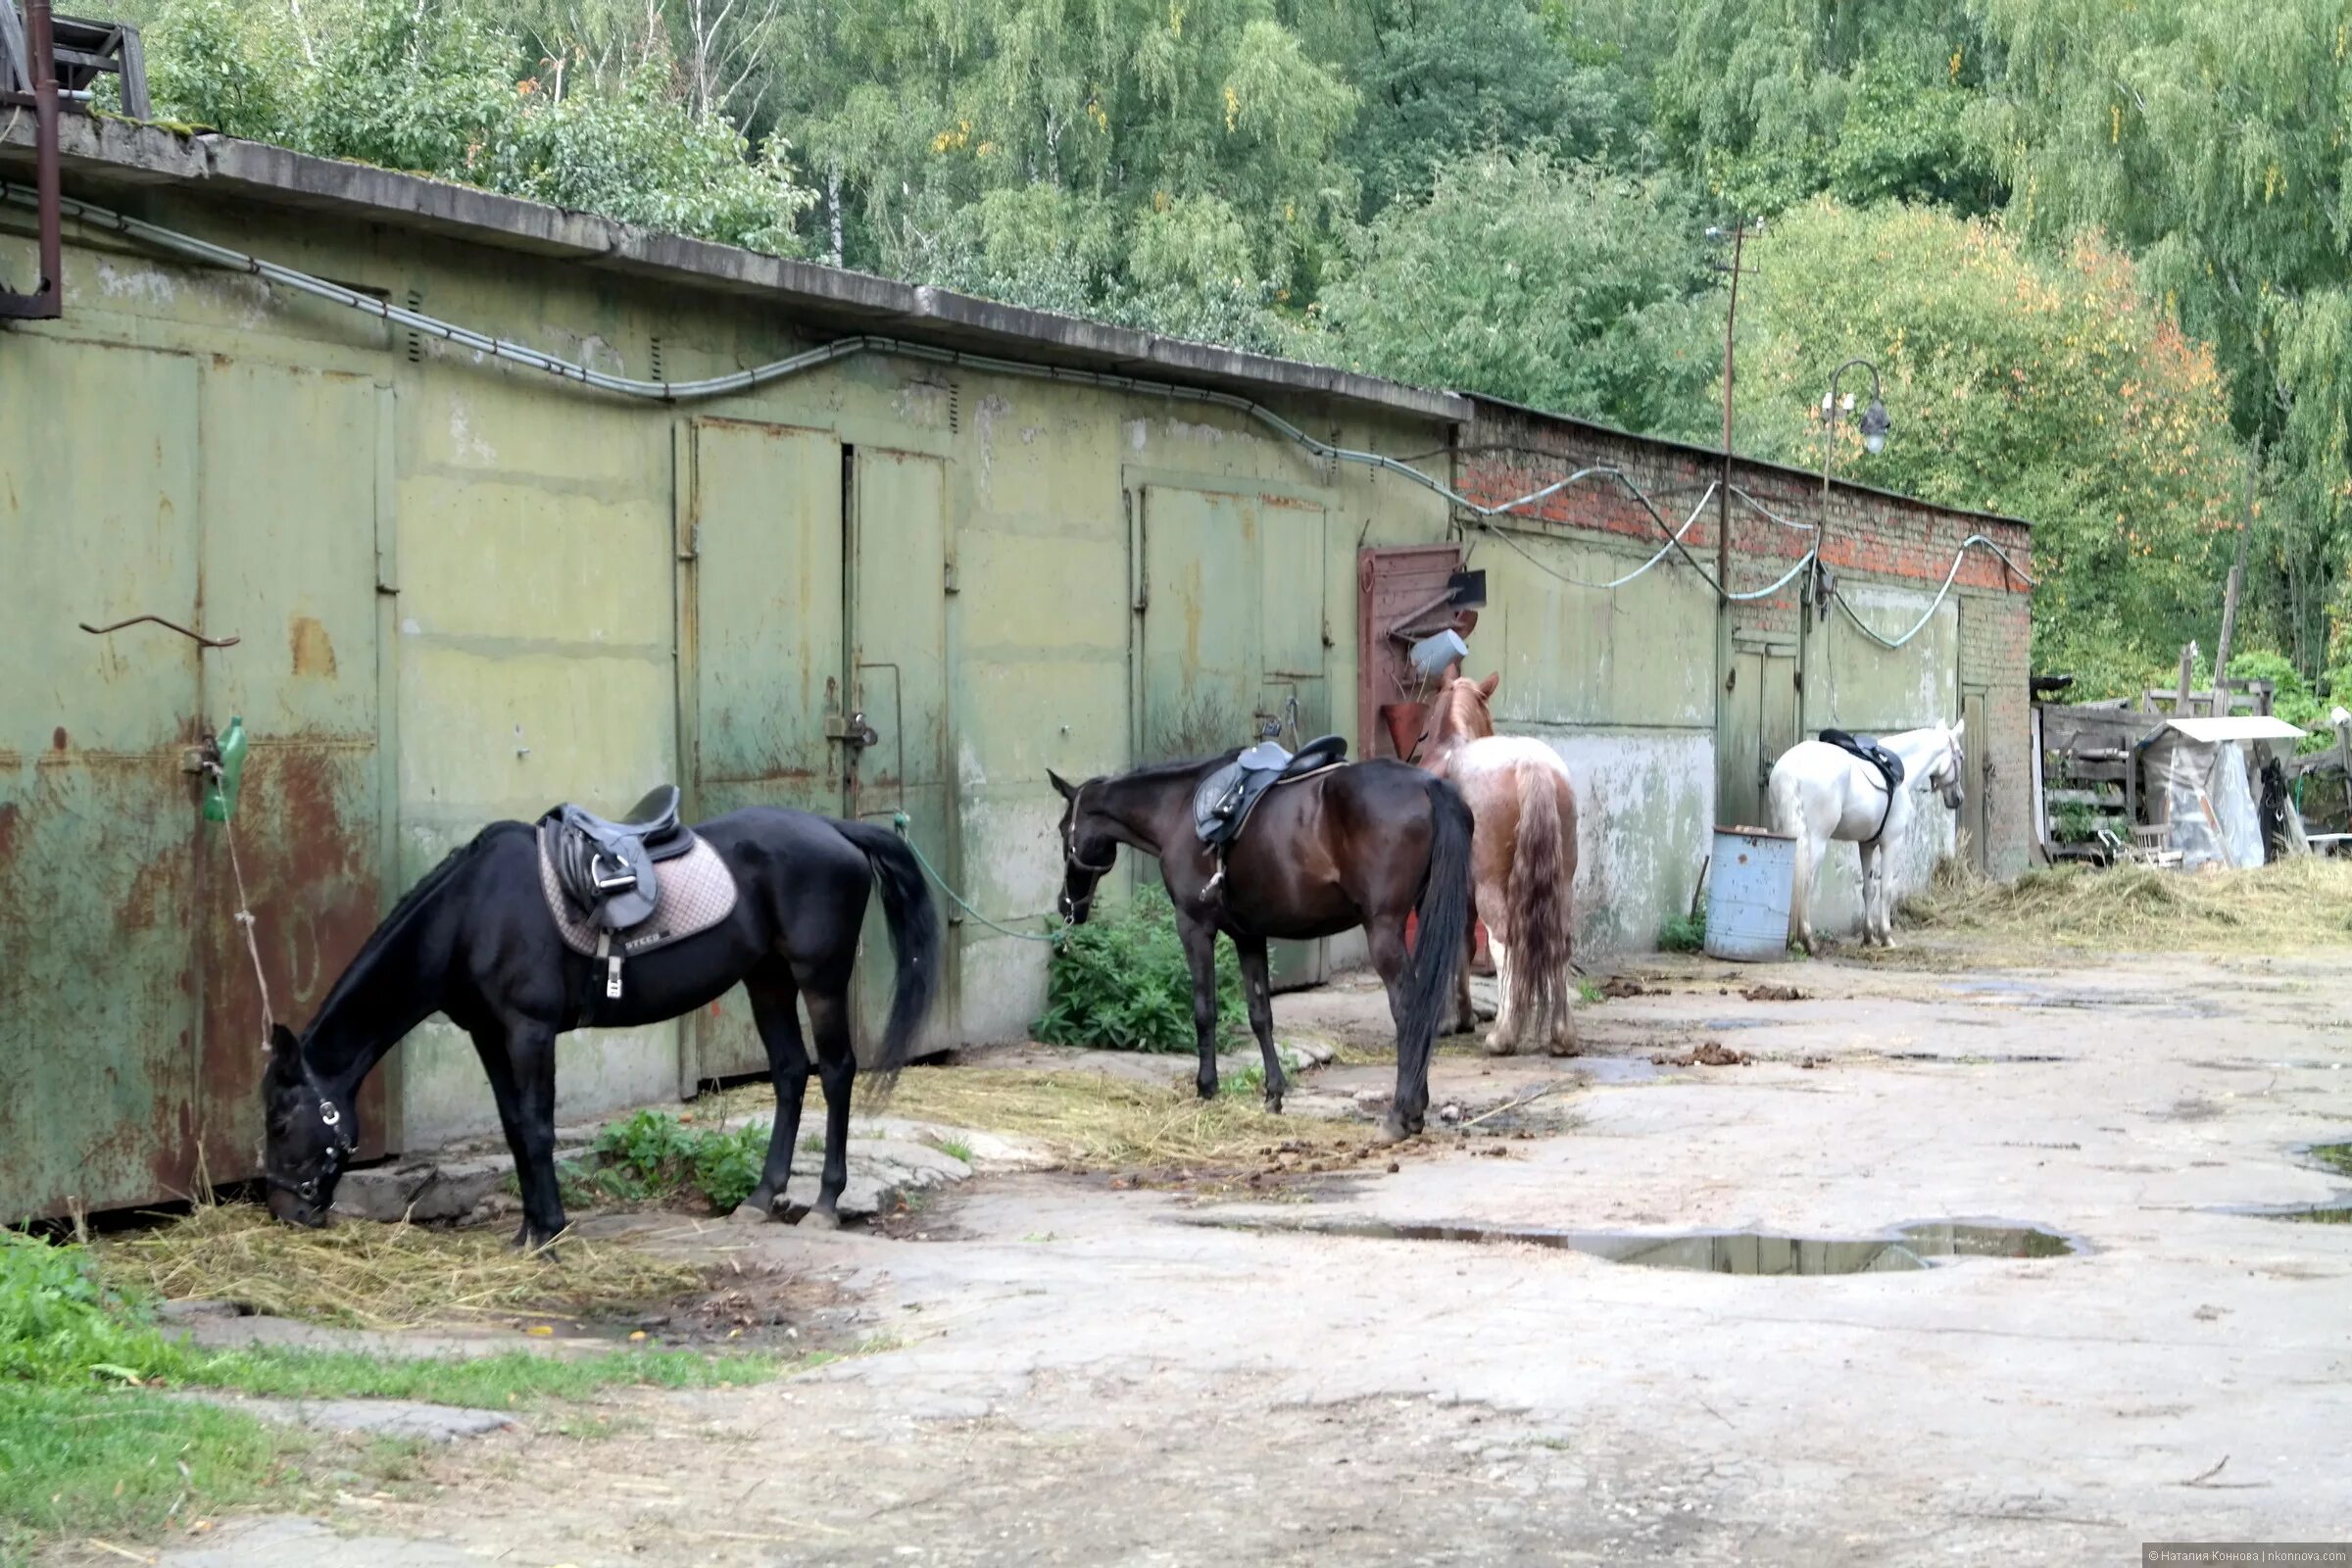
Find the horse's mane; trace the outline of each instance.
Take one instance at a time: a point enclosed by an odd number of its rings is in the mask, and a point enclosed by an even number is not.
[[[487,826],[469,842],[454,850],[405,893],[392,909],[365,941],[313,1014],[314,1022],[335,1008],[358,977],[368,970],[368,960],[405,930],[432,897],[463,867],[470,861],[493,836],[521,824],[503,822]]]
[[[1433,710],[1428,735],[1429,744],[1454,739],[1469,741],[1493,733],[1492,720],[1480,683],[1464,675],[1447,682]]]
[[[1166,782],[1190,776],[1207,767],[1230,761],[1240,754],[1241,748],[1231,748],[1223,753],[1150,764],[1111,777],[1111,781],[1150,783]]]

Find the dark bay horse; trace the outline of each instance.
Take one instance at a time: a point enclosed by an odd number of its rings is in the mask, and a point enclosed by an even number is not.
[[[265,1085],[265,1173],[271,1212],[294,1224],[322,1225],[358,1133],[352,1115],[359,1086],[395,1044],[436,1011],[473,1037],[518,1174],[524,1217],[516,1242],[544,1246],[566,1227],[554,1163],[556,1036],[573,1028],[638,1026],[681,1016],[744,983],[772,1071],[778,1104],[761,1179],[745,1203],[771,1211],[789,1177],[809,1065],[794,1003],[806,999],[828,1113],[819,1196],[808,1219],[829,1226],[845,1183],[852,1083],[858,1067],[851,1041],[851,978],[869,893],[877,881],[897,961],[895,996],[875,1068],[901,1066],[939,987],[940,924],[921,868],[906,846],[885,827],[777,808],[754,807],[694,827],[730,870],[739,890],[733,912],[710,930],[628,959],[622,999],[589,998],[592,959],[565,946],[541,888],[536,828],[520,822],[495,822],[426,875],[369,937],[300,1038],[279,1025]]]
[[[1429,1062],[1469,935],[1473,817],[1457,791],[1442,779],[1392,760],[1345,765],[1277,787],[1264,797],[1230,850],[1221,887],[1214,854],[1198,840],[1194,816],[1195,793],[1205,776],[1238,754],[1223,757],[1165,764],[1075,785],[1048,774],[1066,804],[1059,825],[1066,871],[1060,912],[1075,925],[1086,922],[1098,883],[1123,845],[1158,858],[1193,979],[1200,1097],[1217,1093],[1214,943],[1219,931],[1232,939],[1239,955],[1250,1022],[1263,1058],[1267,1108],[1279,1111],[1287,1083],[1272,1036],[1267,942],[1271,939],[1311,940],[1362,926],[1389,999],[1397,1039],[1397,1080],[1383,1134],[1392,1141],[1423,1130]],[[1404,931],[1408,914],[1418,916],[1418,938],[1409,953]]]

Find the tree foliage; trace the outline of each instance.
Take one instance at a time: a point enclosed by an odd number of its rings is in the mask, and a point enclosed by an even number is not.
[[[1703,422],[1705,391],[1720,363],[1714,283],[1692,205],[1669,187],[1533,153],[1482,155],[1445,168],[1428,201],[1396,205],[1350,238],[1351,269],[1325,291],[1324,306],[1341,354],[1359,368],[1409,381],[1464,388],[1643,431],[1681,434]]]
[[[1896,205],[1859,211],[1818,198],[1768,228],[1740,314],[1754,333],[1743,345],[1735,405],[1742,445],[1811,468],[1821,466],[1825,431],[1819,409],[1830,369],[1852,357],[1877,365],[1895,430],[1882,455],[1864,453],[1852,417],[1838,422],[1838,473],[1936,502],[2023,517],[2034,524],[2036,664],[2076,672],[2086,686],[2122,692],[2172,665],[2183,641],[2212,635],[2217,585],[2228,572],[2244,473],[2229,421],[2226,386],[2207,348],[2188,340],[2143,287],[2130,259],[2096,239],[2081,238],[2062,256],[2034,255],[2000,223]],[[1839,384],[1867,401],[1870,377],[1856,368]]]
[[[1986,210],[2000,195],[1980,104],[1985,52],[1979,33],[1959,8],[1927,0],[1699,0],[1682,8],[1659,7],[1668,44],[1655,75],[1658,130],[1686,168],[1738,215],[1770,215],[1825,189],[1851,203],[1895,198],[1944,203],[1970,213]]]
[[[521,30],[475,0],[354,0],[325,14],[238,4],[236,0],[168,0],[151,23],[151,85],[160,113],[234,134],[589,210],[648,225],[787,253],[798,249],[796,221],[814,196],[796,179],[779,137],[756,157],[738,128],[715,112],[697,114],[671,92],[671,63],[648,57],[604,87],[559,90],[560,72],[541,76],[524,57]]]
[[[2126,7],[2085,0],[1980,0],[1986,26],[2006,47],[2003,143],[2012,150],[2016,215],[2031,233],[2057,242],[2084,223],[2104,226],[2140,254],[2148,279],[2178,311],[2187,331],[2215,343],[2240,434],[2260,438],[2267,459],[2265,517],[2258,538],[2258,616],[2309,671],[2326,662],[2330,603],[2342,631],[2346,550],[2352,545],[2352,212],[2345,207],[2352,142],[2352,24],[2338,0],[2147,0]]]

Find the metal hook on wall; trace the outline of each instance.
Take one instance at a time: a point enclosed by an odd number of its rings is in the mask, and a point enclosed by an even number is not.
[[[188,637],[206,649],[220,649],[236,645],[241,639],[234,635],[223,638],[213,638],[159,615],[142,614],[104,626],[97,626],[84,622],[77,623],[82,630],[93,635],[103,635],[144,622],[154,622]]]

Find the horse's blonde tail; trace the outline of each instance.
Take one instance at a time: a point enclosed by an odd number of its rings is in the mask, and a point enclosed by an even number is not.
[[[1550,1020],[1564,1016],[1569,993],[1568,973],[1573,952],[1572,887],[1576,864],[1576,808],[1572,786],[1553,768],[1522,763],[1516,769],[1518,815],[1515,850],[1505,891],[1513,1014],[1524,1021]]]
[[[1775,831],[1794,838],[1788,934],[1791,941],[1801,940],[1807,928],[1809,897],[1812,879],[1812,837],[1802,809],[1802,783],[1793,771],[1784,773],[1776,768],[1768,785],[1770,822]]]

